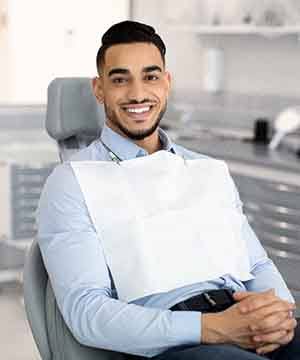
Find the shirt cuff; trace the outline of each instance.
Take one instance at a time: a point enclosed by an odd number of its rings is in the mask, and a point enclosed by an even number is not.
[[[172,314],[171,330],[170,337],[171,342],[177,345],[193,345],[200,344],[201,340],[201,313],[196,311],[173,311]]]

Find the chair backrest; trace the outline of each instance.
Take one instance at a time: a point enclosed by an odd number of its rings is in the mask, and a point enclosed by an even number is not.
[[[46,311],[45,307],[46,301],[46,291],[48,279],[48,276],[44,266],[39,247],[35,239],[34,240],[28,253],[26,258],[23,275],[24,289],[24,300],[27,317],[37,346],[43,360],[51,360],[52,356],[49,344],[46,322]]]
[[[76,340],[66,325],[57,305],[50,281],[44,265],[38,244],[36,240],[34,240],[25,261],[24,274],[24,298],[26,313],[33,335],[35,341],[41,356],[42,360],[126,360],[125,354],[83,346]]]
[[[49,84],[48,91],[48,97],[46,119],[46,129],[49,135],[58,143],[61,162],[67,160],[72,154],[80,149],[85,147],[91,143],[94,139],[98,137],[101,131],[105,118],[103,107],[98,104],[92,90],[91,79],[87,78],[56,78]]]

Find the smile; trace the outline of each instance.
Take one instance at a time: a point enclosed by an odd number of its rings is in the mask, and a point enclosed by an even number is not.
[[[122,110],[130,117],[136,120],[145,120],[151,114],[152,110],[155,106],[155,105],[140,105],[138,106],[122,107]]]
[[[126,111],[130,113],[135,113],[139,114],[144,113],[150,111],[151,107],[152,106],[146,106],[148,107],[138,108],[127,108]]]

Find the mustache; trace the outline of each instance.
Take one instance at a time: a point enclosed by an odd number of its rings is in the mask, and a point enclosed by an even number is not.
[[[129,101],[129,102],[119,104],[122,106],[133,105],[137,105],[146,103],[150,104],[149,103],[153,104],[156,103],[152,100],[146,98],[141,101],[134,100],[134,99]]]

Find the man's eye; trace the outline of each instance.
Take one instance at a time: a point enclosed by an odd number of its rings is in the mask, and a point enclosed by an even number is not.
[[[125,78],[115,78],[111,80],[113,81],[112,82],[116,84],[121,84],[127,81],[126,80]]]
[[[159,79],[160,78],[156,75],[147,75],[146,78],[146,80],[150,81],[154,81]]]

